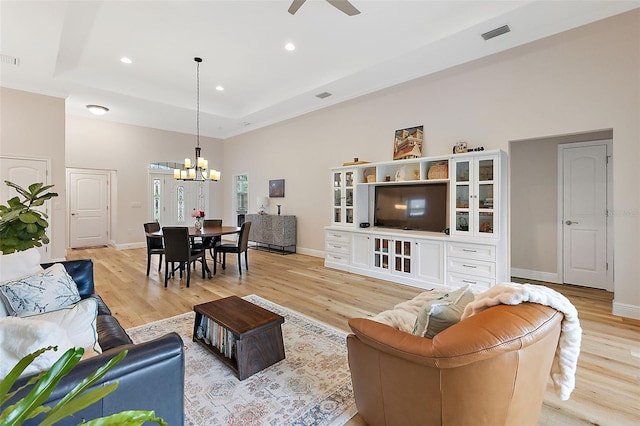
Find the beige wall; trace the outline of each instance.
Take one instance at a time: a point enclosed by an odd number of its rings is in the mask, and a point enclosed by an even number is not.
[[[52,260],[65,259],[66,219],[65,209],[66,201],[65,169],[64,158],[65,130],[64,124],[65,108],[64,99],[36,94],[0,87],[0,155],[42,159],[50,159],[50,172],[49,183],[55,185],[53,190],[60,195],[52,200],[52,208],[49,219],[51,238],[51,242],[49,246]]]
[[[509,150],[509,141],[584,132],[596,129],[613,129],[615,244],[615,295],[617,311],[640,315],[640,265],[637,261],[640,256],[640,192],[636,178],[640,155],[640,9],[463,65],[272,126],[225,140],[225,167],[229,174],[250,171],[250,211],[256,211],[255,196],[266,193],[268,179],[286,178],[286,197],[283,201],[285,213],[297,215],[299,220],[298,246],[303,250],[323,251],[323,228],[330,220],[329,168],[358,157],[363,160],[378,161],[391,159],[393,130],[409,126],[424,124],[425,142],[424,155],[448,154],[456,141],[465,140],[472,146]],[[547,238],[543,250],[555,251],[555,238]],[[518,260],[527,255],[519,252],[512,256]],[[225,186],[226,196],[230,195],[231,187]],[[548,262],[546,253],[540,262]]]
[[[186,134],[86,118],[75,116],[66,116],[66,166],[72,168],[87,168],[114,171],[117,186],[116,221],[111,238],[117,245],[122,246],[144,242],[143,223],[151,219],[149,200],[148,167],[151,162],[164,161],[183,162],[185,157],[193,157],[196,143],[195,136]],[[223,169],[221,182],[210,182],[210,207],[207,213],[216,216],[221,216],[225,206],[221,196],[222,188],[227,178],[223,166],[223,145],[221,140],[201,136],[200,143],[204,157],[208,159],[213,168]]]

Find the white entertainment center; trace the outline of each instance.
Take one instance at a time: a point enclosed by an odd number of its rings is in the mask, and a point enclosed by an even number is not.
[[[475,290],[487,289],[499,282],[509,281],[508,268],[506,213],[506,152],[493,150],[374,163],[355,164],[331,169],[332,186],[332,224],[325,228],[325,266],[333,268],[422,288],[443,287],[456,288],[470,283]],[[376,187],[398,185],[430,185],[444,182],[448,185],[446,218],[449,235],[444,232],[431,232],[375,226]],[[397,209],[410,210],[411,206],[399,205]],[[412,214],[419,215],[423,211],[414,209]]]

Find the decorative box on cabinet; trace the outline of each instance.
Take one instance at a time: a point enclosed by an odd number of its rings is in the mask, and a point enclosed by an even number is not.
[[[284,254],[295,253],[297,241],[297,225],[296,216],[290,215],[272,215],[246,214],[246,221],[251,221],[252,223],[249,234],[249,241],[254,242],[253,248],[275,251]]]

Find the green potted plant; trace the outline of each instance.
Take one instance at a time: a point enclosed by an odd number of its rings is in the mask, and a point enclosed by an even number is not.
[[[47,413],[40,423],[41,426],[48,426],[89,406],[115,390],[119,386],[117,382],[110,385],[89,390],[90,386],[101,378],[127,355],[127,350],[123,351],[76,385],[65,397],[52,407],[41,405],[49,396],[55,388],[62,377],[69,373],[81,359],[84,352],[84,348],[72,348],[65,352],[52,366],[48,371],[43,371],[27,383],[24,387],[33,386],[28,394],[23,398],[9,406],[3,407],[21,388],[9,393],[15,382],[26,368],[31,364],[36,357],[48,350],[57,350],[57,347],[52,346],[39,350],[24,357],[18,363],[0,383],[0,426],[16,426],[43,413]],[[141,425],[147,421],[166,426],[166,422],[162,419],[155,416],[154,411],[143,411],[133,410],[118,413],[89,421],[83,424],[95,426],[120,425]]]
[[[54,186],[41,183],[33,183],[26,189],[6,179],[5,184],[15,189],[24,199],[22,200],[17,196],[8,200],[7,205],[0,205],[0,250],[4,254],[27,250],[34,247],[39,247],[50,242],[45,230],[49,225],[47,221],[47,213],[33,209],[42,205],[48,200],[59,195],[54,192],[47,191]]]

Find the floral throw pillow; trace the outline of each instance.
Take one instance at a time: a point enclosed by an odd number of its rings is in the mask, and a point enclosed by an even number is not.
[[[68,274],[62,264],[55,264],[44,271],[3,283],[0,287],[0,296],[3,300],[10,314],[21,316],[47,312],[65,307],[78,302],[80,298],[76,284]]]

